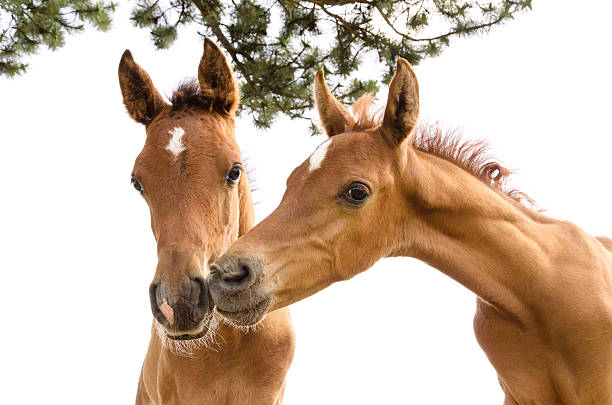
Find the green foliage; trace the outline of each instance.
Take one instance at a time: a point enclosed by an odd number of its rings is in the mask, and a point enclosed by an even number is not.
[[[42,44],[53,51],[64,45],[65,35],[83,30],[86,22],[98,29],[105,31],[111,26],[111,14],[115,8],[114,3],[105,1],[75,0],[0,0],[0,76],[14,76],[25,72],[27,65],[21,61],[24,56],[35,53]]]
[[[226,50],[241,81],[243,111],[249,112],[258,127],[268,128],[279,113],[295,118],[307,118],[308,111],[313,107],[312,82],[317,68],[323,68],[332,91],[342,102],[349,104],[365,92],[377,92],[378,82],[362,72],[359,76],[371,80],[361,80],[353,77],[366,56],[373,55],[388,68],[381,81],[388,83],[395,68],[396,59],[400,56],[417,65],[422,58],[437,56],[448,45],[452,37],[472,35],[488,30],[493,26],[513,17],[515,13],[531,7],[531,0],[499,0],[488,2],[469,0],[350,1],[316,0],[311,1],[271,0],[257,2],[252,0],[213,1],[207,0],[138,0],[131,17],[135,25],[149,29],[156,45],[161,49],[170,46],[177,36],[177,27],[192,23],[198,24],[202,35],[209,35]]]
[[[531,0],[499,0],[482,2],[475,0],[360,0],[356,1],[334,0],[297,1],[293,0],[132,0],[134,4],[131,19],[136,26],[150,31],[153,42],[159,48],[168,48],[176,40],[180,26],[196,24],[201,34],[209,36],[225,49],[241,82],[243,110],[250,114],[258,127],[267,128],[280,113],[293,118],[305,118],[312,107],[312,81],[317,68],[323,68],[332,91],[342,102],[349,104],[365,92],[377,92],[377,78],[360,71],[358,76],[367,80],[353,78],[366,57],[375,58],[387,68],[380,80],[386,84],[390,80],[398,57],[404,57],[414,65],[424,58],[439,55],[452,38],[480,33],[513,17],[518,12],[531,8]],[[63,45],[65,34],[83,29],[83,23],[88,22],[98,29],[107,30],[114,7],[113,2],[81,0],[68,1],[54,0],[0,0],[0,75],[13,75],[23,72],[26,67],[21,61],[22,56],[35,52],[41,44],[55,49]]]

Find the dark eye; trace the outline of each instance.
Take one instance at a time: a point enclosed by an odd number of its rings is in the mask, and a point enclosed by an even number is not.
[[[142,186],[138,180],[134,177],[131,178],[131,183],[132,185],[136,190],[137,191],[142,194],[143,190]]]
[[[239,164],[235,164],[230,170],[227,175],[226,177],[226,181],[230,184],[235,184],[239,181],[242,171],[242,166]]]
[[[342,195],[344,199],[351,203],[356,205],[361,204],[369,197],[370,193],[369,188],[363,183],[356,182],[351,184],[347,190]]]

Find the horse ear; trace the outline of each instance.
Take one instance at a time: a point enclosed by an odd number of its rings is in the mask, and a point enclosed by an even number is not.
[[[415,74],[409,63],[404,58],[399,58],[397,62],[397,68],[389,87],[388,99],[381,128],[383,135],[393,143],[401,143],[404,139],[408,137],[416,125],[419,112],[419,95],[418,82]]]
[[[130,116],[136,121],[147,126],[163,108],[167,105],[153,84],[147,72],[138,65],[134,60],[130,51],[126,50],[123,54],[119,66],[118,71],[119,81],[124,103]]]
[[[234,74],[225,57],[219,47],[207,37],[204,42],[204,51],[198,69],[198,78],[200,85],[202,96],[211,100],[214,106],[226,113],[234,113],[239,103],[240,99],[239,89],[234,77]]]
[[[315,99],[321,122],[328,136],[330,137],[340,133],[346,132],[347,128],[353,127],[355,122],[348,111],[344,107],[331,93],[325,81],[323,71],[321,68],[316,74],[314,82],[314,87]]]

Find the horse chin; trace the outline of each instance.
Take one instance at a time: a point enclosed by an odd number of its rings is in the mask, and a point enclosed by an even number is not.
[[[184,341],[200,339],[206,335],[209,329],[209,327],[207,324],[201,331],[194,334],[189,333],[177,335],[172,335],[166,332],[166,335],[168,339],[178,341]]]
[[[163,347],[168,350],[180,356],[192,357],[199,349],[207,349],[212,345],[216,345],[216,334],[218,327],[218,321],[211,310],[200,324],[198,330],[192,330],[182,333],[174,331],[170,332],[155,319],[154,326],[157,335],[161,341]]]
[[[241,328],[246,327],[251,327],[255,326],[265,318],[271,305],[271,300],[267,298],[250,307],[235,311],[227,311],[222,309],[217,306],[216,311],[224,322],[232,326]]]

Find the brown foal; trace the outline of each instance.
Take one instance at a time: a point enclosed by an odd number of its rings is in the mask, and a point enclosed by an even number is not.
[[[320,71],[315,78],[315,93],[321,120],[329,138],[288,177],[286,194],[275,211],[235,244],[210,267],[209,290],[219,313],[241,326],[257,322],[267,313],[309,296],[336,281],[349,279],[385,256],[410,256],[422,260],[464,285],[478,296],[474,327],[478,342],[496,369],[507,405],[546,404],[612,405],[612,239],[591,237],[574,224],[546,217],[522,204],[524,195],[503,187],[509,171],[486,157],[483,143],[463,143],[434,129],[416,129],[419,101],[417,78],[407,61],[399,59],[382,121],[368,114],[367,98],[357,102],[353,116],[332,96]],[[233,289],[223,278],[240,268],[250,273],[249,282]]]
[[[239,101],[239,91],[231,69],[218,47],[206,38],[202,57],[198,70],[198,81],[186,82],[175,91],[169,105],[162,99],[148,75],[133,59],[129,50],[124,53],[119,66],[119,79],[124,103],[131,117],[146,127],[145,144],[134,165],[131,182],[148,204],[151,215],[151,227],[157,242],[158,264],[150,289],[150,299],[154,319],[150,343],[143,365],[137,392],[136,404],[212,404],[281,404],[286,374],[293,358],[295,338],[288,311],[284,309],[270,313],[257,329],[245,333],[224,324],[219,325],[213,313],[205,278],[210,263],[221,255],[234,240],[252,227],[254,216],[250,190],[234,135],[235,114]],[[247,281],[240,273],[226,278],[226,282],[238,286]]]

